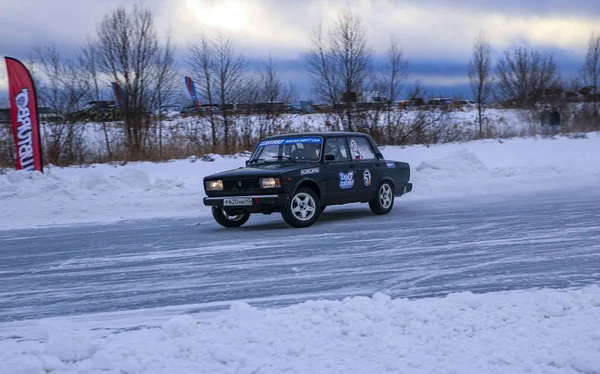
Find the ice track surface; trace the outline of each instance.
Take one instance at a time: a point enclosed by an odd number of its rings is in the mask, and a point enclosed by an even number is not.
[[[387,216],[374,216],[366,204],[329,207],[314,226],[306,229],[292,229],[283,222],[279,214],[269,216],[253,215],[243,228],[224,230],[206,215],[192,219],[131,221],[112,224],[72,226],[0,232],[0,322],[103,312],[128,311],[142,308],[179,307],[188,313],[226,308],[231,300],[243,300],[255,306],[282,306],[310,299],[337,299],[354,295],[371,295],[380,291],[392,297],[428,297],[463,291],[482,292],[546,287],[564,288],[588,285],[600,281],[600,191],[587,190],[490,197],[472,199],[415,201],[408,197],[397,199],[393,211]]]

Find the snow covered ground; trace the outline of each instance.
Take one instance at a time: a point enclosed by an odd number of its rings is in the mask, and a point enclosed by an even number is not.
[[[497,137],[534,135],[539,128],[535,112],[530,110],[510,109],[501,109],[487,108],[484,112],[485,123],[484,130],[491,137]],[[281,114],[276,121],[278,125],[293,131],[327,131],[332,130],[325,123],[336,123],[337,115],[333,114],[320,114]],[[90,122],[81,124],[86,141],[86,146],[92,150],[105,149],[105,129],[108,133],[108,138],[113,139],[123,135],[119,133],[119,127],[114,123],[107,122],[106,124]],[[476,108],[465,107],[445,113],[444,122],[457,129],[469,134],[478,133],[477,119],[478,115]],[[206,126],[207,130],[210,123],[198,119],[198,117],[174,117],[163,121],[166,138],[171,134],[180,134],[177,141],[180,143],[186,139],[186,133],[192,133],[200,127]],[[396,119],[403,120],[408,124],[420,114],[434,112],[426,112],[422,110],[398,110],[393,112]],[[268,120],[259,116],[243,117],[234,117],[233,121],[240,120],[249,121],[255,124],[254,129],[257,132],[252,135],[258,136],[258,124],[262,121],[264,125],[271,124],[272,120]],[[42,127],[42,134],[48,131],[48,127],[43,122]],[[385,117],[380,114],[382,122]],[[442,113],[438,111],[436,115]]]
[[[49,168],[44,175],[13,171],[0,176],[0,229],[26,228],[38,226],[110,221],[157,217],[186,217],[207,215],[210,211],[201,203],[204,196],[202,178],[210,173],[243,166],[247,157],[227,158],[215,156],[214,162],[181,160],[163,163],[133,163],[125,166],[95,165],[88,167]],[[574,139],[559,137],[554,139],[518,138],[507,140],[489,140],[432,146],[394,147],[381,147],[385,158],[410,162],[414,189],[405,199],[432,199],[500,193],[560,189],[584,186],[597,186],[600,182],[600,168],[597,163],[600,158],[600,133],[589,133],[587,139]]]
[[[105,374],[140,373],[384,373],[600,373],[600,287],[593,285],[577,289],[549,290],[528,290],[479,294],[463,292],[440,298],[392,299],[383,294],[332,301],[316,300],[277,309],[258,310],[243,302],[233,302],[228,311],[197,315],[177,315],[177,311],[157,325],[133,312],[124,317],[137,324],[137,328],[112,329],[102,319],[93,323],[72,318],[48,319],[28,322],[27,327],[12,323],[0,327],[0,374],[84,373]],[[200,216],[209,220],[208,211],[202,204],[202,177],[210,173],[243,165],[246,158],[216,158],[214,162],[181,160],[159,164],[137,163],[124,166],[96,165],[85,168],[51,168],[45,176],[14,172],[0,176],[0,227],[5,230],[88,222],[106,222],[139,218]],[[383,152],[387,158],[406,161],[412,165],[414,189],[403,201],[442,201],[450,199],[538,191],[574,191],[583,188],[597,189],[600,184],[600,133],[591,133],[586,140],[570,138],[491,140],[426,147],[384,147]]]
[[[83,373],[110,374],[133,373],[168,373],[187,374],[210,373],[463,373],[600,373],[600,333],[597,327],[600,319],[600,288],[595,285],[578,290],[568,291],[553,290],[523,291],[477,295],[465,292],[438,299],[392,299],[382,294],[344,299],[340,301],[312,301],[276,310],[258,310],[243,302],[233,303],[230,310],[217,316],[198,320],[188,315],[175,316],[161,326],[117,333],[91,329],[72,323],[41,322],[38,341],[19,342],[15,339],[0,342],[0,372],[4,374]]]

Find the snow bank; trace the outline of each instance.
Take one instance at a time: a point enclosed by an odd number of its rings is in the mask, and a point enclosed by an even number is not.
[[[105,165],[93,165],[89,167],[50,168],[44,173],[10,172],[0,177],[0,229],[23,228],[46,225],[95,222],[107,222],[129,219],[164,217],[183,217],[208,215],[209,211],[202,203],[203,193],[202,178],[211,173],[243,166],[248,156],[226,157],[209,155],[204,157],[161,163],[134,163],[123,166]],[[600,134],[592,133],[585,139],[570,139],[566,137],[551,139],[528,138],[502,141],[490,140],[432,146],[394,147],[381,147],[385,158],[410,162],[414,191],[402,198],[408,201],[418,199],[433,199],[501,193],[576,188],[583,186],[597,186],[600,182],[600,168],[597,163],[600,158]]]
[[[227,168],[242,166],[245,159],[234,158],[228,159],[219,158],[214,162],[195,162],[182,160],[165,163],[134,163],[123,166],[103,165],[93,165],[89,167],[47,168],[44,174],[21,171],[10,171],[5,175],[0,175],[0,229],[24,228],[39,226],[95,222],[110,222],[128,219],[139,219],[164,216],[173,217],[207,214],[202,203],[203,192],[202,179],[204,175]]]
[[[397,147],[382,147],[384,155],[388,158],[410,162],[412,173],[411,178],[414,184],[414,193],[407,195],[405,199],[423,199],[461,197],[512,192],[516,193],[537,191],[564,190],[597,186],[600,182],[600,168],[597,163],[600,158],[600,133],[590,133],[586,139],[572,139],[567,137],[545,138],[522,138],[506,140],[487,140],[464,143],[453,143],[429,147],[417,146],[403,148]]]
[[[81,326],[51,325],[46,322],[40,328],[41,340],[24,339],[0,341],[0,372],[14,374],[71,373],[191,373],[385,373],[596,373],[600,372],[600,332],[596,328],[600,315],[600,288],[596,286],[577,290],[561,290],[517,291],[476,295],[466,292],[439,298],[412,300],[390,298],[380,293],[370,297],[353,297],[338,301],[312,301],[281,309],[258,310],[242,302],[233,303],[228,311],[210,319],[200,319],[187,315],[177,316],[157,327],[110,333],[100,330],[92,332]]]

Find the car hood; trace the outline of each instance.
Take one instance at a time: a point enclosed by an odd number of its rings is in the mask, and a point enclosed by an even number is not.
[[[284,173],[306,168],[312,165],[317,165],[317,163],[308,163],[304,162],[292,163],[287,162],[285,163],[270,163],[247,166],[212,174],[205,177],[204,180],[225,179],[247,178],[258,177],[263,177],[278,176]]]

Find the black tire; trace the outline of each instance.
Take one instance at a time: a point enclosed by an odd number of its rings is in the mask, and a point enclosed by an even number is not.
[[[296,228],[302,228],[310,226],[318,220],[321,210],[319,207],[319,200],[315,192],[308,188],[299,188],[294,194],[290,200],[290,203],[281,214],[285,222],[289,225]]]
[[[237,215],[233,216],[228,216],[225,212],[223,208],[216,207],[212,207],[212,213],[215,220],[218,223],[222,226],[228,228],[236,228],[241,226],[247,222],[251,214],[247,212]]]
[[[392,210],[394,203],[394,188],[390,181],[385,181],[378,187],[377,194],[374,199],[369,202],[369,206],[371,210],[374,214],[383,215],[388,214]]]

